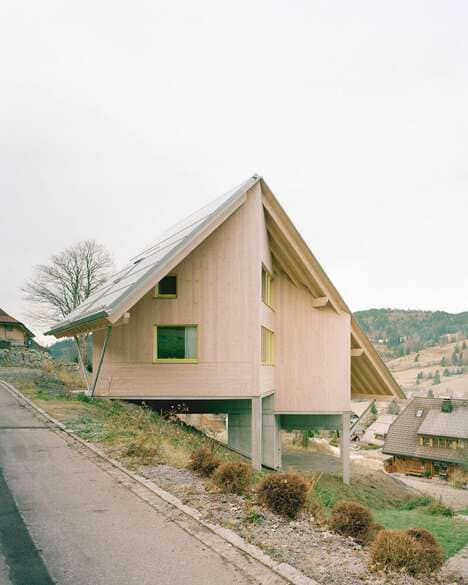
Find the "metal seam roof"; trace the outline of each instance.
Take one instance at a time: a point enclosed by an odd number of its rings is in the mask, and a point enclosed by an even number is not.
[[[129,296],[138,289],[145,286],[156,275],[163,270],[174,255],[190,245],[193,240],[212,224],[233,204],[261,179],[259,175],[254,175],[243,183],[190,215],[162,233],[153,245],[148,246],[139,254],[131,259],[127,265],[116,273],[87,299],[64,319],[52,327],[46,334],[62,333],[80,324],[111,315],[116,312]]]

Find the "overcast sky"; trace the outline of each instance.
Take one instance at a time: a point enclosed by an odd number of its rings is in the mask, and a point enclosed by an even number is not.
[[[0,4],[0,185],[1,274],[0,306],[18,318],[27,318],[20,289],[36,264],[82,238],[96,238],[112,251],[118,266],[157,236],[158,232],[255,173],[262,174],[352,309],[391,307],[468,311],[467,227],[468,223],[468,3],[464,1],[371,0],[193,1],[131,0],[63,2],[3,0]]]

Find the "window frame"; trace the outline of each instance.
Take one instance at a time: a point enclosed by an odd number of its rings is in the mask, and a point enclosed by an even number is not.
[[[153,363],[198,363],[199,359],[199,328],[198,324],[190,323],[186,323],[184,324],[154,324],[153,327],[154,331],[153,336]],[[196,329],[195,358],[158,358],[158,328],[162,329],[165,328],[177,328],[175,327],[186,328],[191,327]]]
[[[261,277],[261,299],[263,303],[271,309],[273,309],[273,300],[272,291],[273,275],[262,262]],[[266,275],[265,284],[264,283],[264,275]]]
[[[178,295],[177,296],[178,286],[178,279],[177,274],[171,274],[168,274],[161,279],[156,285],[154,291],[154,298],[165,299],[176,299]],[[176,280],[176,293],[174,294],[168,294],[160,293],[159,290],[159,285],[162,280],[167,277],[174,277]]]
[[[262,325],[261,328],[261,365],[274,366],[275,351],[274,332],[268,328]],[[264,360],[264,348],[265,350],[265,354],[266,360]]]

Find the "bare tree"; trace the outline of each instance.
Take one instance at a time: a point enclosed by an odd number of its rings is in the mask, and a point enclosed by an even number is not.
[[[33,306],[30,313],[35,321],[43,323],[55,323],[66,317],[97,289],[104,282],[108,279],[113,268],[113,261],[111,256],[104,246],[93,240],[84,240],[66,249],[60,253],[51,256],[49,263],[35,266],[33,277],[23,287],[24,298]],[[83,358],[86,364],[86,344],[87,334],[78,338]]]

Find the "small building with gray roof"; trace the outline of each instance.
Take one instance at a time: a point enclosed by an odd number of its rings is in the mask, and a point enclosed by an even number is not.
[[[392,456],[385,463],[386,470],[390,472],[397,472],[416,475],[437,476],[449,479],[456,470],[464,472],[468,481],[468,401],[449,398],[428,398],[418,397],[413,399],[392,424],[388,431],[382,453]]]

